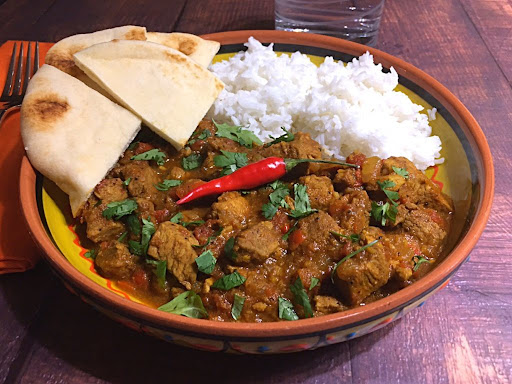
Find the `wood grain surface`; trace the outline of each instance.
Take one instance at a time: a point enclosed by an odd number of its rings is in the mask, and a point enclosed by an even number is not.
[[[512,117],[512,0],[432,0],[428,1],[388,0],[385,5],[378,48],[414,64],[439,80],[458,96],[478,120],[487,136],[494,158],[496,174],[496,195],[490,220],[486,230],[471,255],[471,260],[462,267],[446,288],[427,301],[424,306],[379,331],[355,340],[309,352],[275,356],[242,356],[199,352],[171,345],[139,334],[113,322],[67,292],[44,263],[28,273],[0,277],[0,383],[133,383],[160,382],[187,383],[204,382],[241,383],[507,383],[512,381],[512,259],[509,248],[512,244],[512,199],[507,189],[511,187]],[[7,0],[0,3],[0,40],[23,39],[54,41],[68,35],[131,23],[147,26],[149,30],[193,32],[197,34],[239,29],[273,29],[273,0],[104,0],[80,1],[58,0]]]

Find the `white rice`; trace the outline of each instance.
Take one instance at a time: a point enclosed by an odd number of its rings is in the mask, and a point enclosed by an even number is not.
[[[237,54],[229,60],[214,64],[209,68],[227,85],[207,115],[217,121],[248,127],[263,141],[268,140],[270,135],[277,137],[283,133],[281,126],[294,132],[301,131],[309,133],[313,139],[322,144],[327,155],[343,159],[356,149],[368,156],[377,156],[384,158],[391,156],[404,156],[413,162],[417,168],[423,170],[432,165],[442,163],[444,159],[440,158],[441,142],[438,136],[431,136],[432,131],[428,121],[435,118],[435,109],[429,110],[427,114],[421,114],[423,107],[414,103],[403,93],[394,90],[398,83],[398,75],[392,67],[389,73],[382,72],[382,65],[374,65],[373,58],[368,52],[344,66],[342,62],[336,62],[329,56],[318,68],[308,57],[298,52],[288,55],[277,56],[273,51],[273,45],[266,47],[251,37],[246,45],[248,50]]]

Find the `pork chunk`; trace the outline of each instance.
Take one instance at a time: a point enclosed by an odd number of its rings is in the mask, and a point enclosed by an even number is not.
[[[299,132],[295,134],[295,140],[288,142],[283,141],[267,147],[261,147],[260,154],[264,157],[270,157],[274,156],[286,158],[298,158],[321,159],[322,155],[320,146],[316,141],[312,140],[309,134]]]
[[[103,216],[103,210],[107,208],[107,204],[102,202],[99,206],[95,204],[84,210],[83,217],[87,223],[86,236],[95,243],[101,243],[99,242],[115,239],[121,235],[125,230],[125,226],[122,222],[108,219]]]
[[[151,240],[147,254],[158,260],[167,260],[167,270],[174,275],[179,282],[189,290],[192,288],[192,284],[196,281],[197,273],[195,262],[197,255],[192,246],[198,244],[198,242],[190,231],[180,225],[169,222],[163,222],[158,228]]]
[[[371,208],[371,202],[365,190],[351,190],[337,199],[332,200],[331,204],[329,207],[329,212],[334,218],[338,220],[340,227],[351,233],[359,234],[364,229],[368,227],[369,223]]]
[[[390,278],[391,272],[389,257],[385,247],[379,242],[368,248],[364,251],[346,260],[339,265],[334,274],[334,281],[337,288],[341,295],[343,302],[348,305],[355,305],[359,304],[372,293],[386,284]],[[373,241],[373,237],[363,235],[368,243]]]
[[[220,225],[223,227],[231,226],[236,229],[244,228],[247,224],[247,218],[250,214],[251,208],[247,200],[237,192],[228,192],[223,194],[219,197],[217,202],[212,205],[212,213],[215,218],[218,218]]]
[[[314,209],[325,210],[329,207],[330,203],[334,196],[334,189],[331,180],[327,177],[323,176],[310,175],[299,178],[300,183],[306,186],[311,206]]]
[[[339,248],[339,243],[331,233],[331,231],[340,232],[340,228],[332,217],[328,214],[322,211],[310,215],[305,218],[300,220],[296,228],[302,232],[304,239],[293,252],[299,252],[307,256],[317,253],[329,255],[332,255],[333,258],[337,257]]]
[[[102,246],[99,251],[95,259],[95,267],[101,275],[107,278],[112,278],[117,280],[128,279],[136,268],[137,257],[131,254],[125,244],[114,241],[110,241],[106,247]]]
[[[107,203],[124,200],[128,198],[128,194],[123,182],[120,178],[103,179],[96,187],[94,191],[94,195],[100,200],[105,203]]]
[[[122,167],[121,172],[125,180],[131,177],[131,181],[128,185],[128,189],[130,196],[152,199],[158,192],[154,186],[159,183],[159,177],[155,170],[152,169],[147,161],[132,161]]]
[[[436,252],[442,245],[447,235],[447,230],[443,227],[443,223],[432,219],[439,216],[436,212],[430,209],[418,208],[420,209],[412,210],[406,215],[402,225],[404,230],[419,240],[422,253],[430,256]]]
[[[236,262],[244,264],[250,263],[261,264],[277,250],[279,246],[279,240],[282,235],[274,229],[273,223],[269,221],[265,221],[259,223],[244,231],[236,238],[236,242],[234,250],[237,255]]]

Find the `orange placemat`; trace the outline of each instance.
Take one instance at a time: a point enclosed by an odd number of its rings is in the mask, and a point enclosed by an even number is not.
[[[21,211],[19,201],[19,173],[21,160],[25,153],[20,134],[20,111],[16,109],[5,115],[0,127],[0,274],[16,272],[21,272],[34,267],[40,257],[40,252],[32,240],[27,229]],[[3,89],[7,70],[13,47],[14,41],[8,41],[0,47],[0,90]],[[40,64],[43,64],[45,54],[52,45],[51,43],[40,43]],[[25,54],[26,55],[27,44],[24,44]]]

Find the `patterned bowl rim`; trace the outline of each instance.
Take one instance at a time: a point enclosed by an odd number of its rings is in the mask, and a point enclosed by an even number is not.
[[[335,329],[341,329],[378,318],[418,300],[438,287],[449,278],[464,261],[474,247],[483,231],[489,218],[494,192],[494,172],[491,152],[484,134],[477,122],[461,101],[439,82],[413,65],[382,51],[355,43],[331,37],[311,34],[268,30],[246,30],[225,32],[203,35],[203,38],[218,41],[223,45],[244,43],[251,35],[265,43],[293,44],[321,48],[358,56],[369,50],[376,62],[380,63],[386,68],[393,66],[399,75],[406,77],[435,97],[452,115],[460,126],[474,154],[479,196],[473,221],[456,246],[432,272],[413,284],[385,298],[364,306],[333,314],[290,322],[254,323],[229,323],[189,318],[165,313],[125,299],[96,284],[73,267],[62,254],[47,235],[38,210],[36,191],[36,173],[26,156],[22,160],[20,175],[20,198],[22,210],[30,232],[32,236],[43,251],[47,260],[60,276],[90,297],[96,299],[115,312],[167,329],[172,329],[195,335],[203,335],[215,338],[239,338],[255,340],[262,339],[288,338],[326,332]]]

